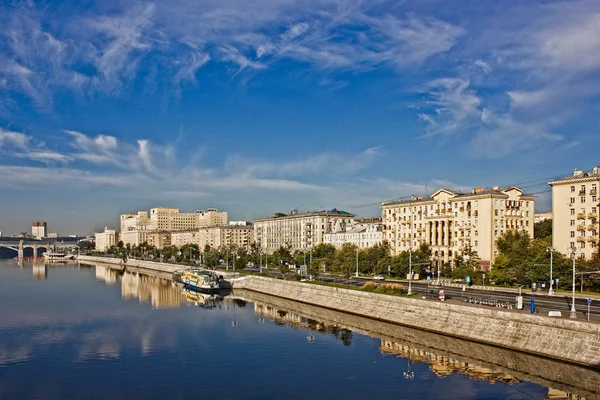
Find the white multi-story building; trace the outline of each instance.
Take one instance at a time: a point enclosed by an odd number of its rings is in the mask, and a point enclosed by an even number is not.
[[[368,248],[382,243],[383,238],[382,227],[381,223],[352,224],[343,229],[341,223],[335,223],[334,232],[323,234],[323,244],[330,244],[340,249],[346,243],[352,244],[360,248]]]
[[[525,231],[533,238],[533,225],[535,196],[525,195],[518,187],[499,188],[495,187],[491,190],[478,188],[469,193],[462,193],[445,189],[440,189],[430,197],[414,197],[410,200],[384,202],[382,206],[383,240],[389,241],[394,254],[418,248],[423,242],[432,248],[434,263],[440,266],[444,263],[451,262],[457,257],[462,257],[463,249],[468,248],[477,253],[483,270],[488,270],[497,252],[496,241],[498,237],[511,230]]]
[[[189,244],[193,244],[200,245],[200,237],[201,235],[198,229],[192,230],[176,231],[171,233],[171,245],[179,247]]]
[[[340,211],[334,209],[330,211],[321,211],[301,213],[293,211],[289,214],[285,214],[279,213],[272,217],[260,219],[254,221],[254,239],[263,252],[272,253],[281,247],[287,247],[293,250],[307,250],[323,242],[325,234],[334,232],[335,227],[338,223],[344,227],[352,222],[354,215],[344,211]]]
[[[553,228],[552,232],[553,248],[568,255],[575,251],[577,257],[581,256],[587,259],[591,258],[598,248],[599,242],[599,212],[600,206],[598,192],[600,185],[600,167],[595,167],[589,172],[576,170],[572,176],[556,180],[548,183],[552,188],[552,200]]]
[[[109,229],[105,227],[104,231],[99,233],[95,233],[95,249],[98,251],[104,251],[108,249],[112,246],[116,245],[118,237],[117,232],[113,229]]]
[[[47,236],[47,223],[43,221],[34,221],[32,225],[32,236],[37,239],[41,239]]]
[[[203,227],[227,225],[227,212],[220,212],[216,209],[212,208],[206,210],[198,210],[193,213],[183,213],[177,208],[158,207],[150,209],[150,230],[164,230],[173,231],[198,229]]]

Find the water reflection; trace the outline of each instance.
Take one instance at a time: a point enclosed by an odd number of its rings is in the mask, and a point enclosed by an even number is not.
[[[531,398],[565,398],[569,392],[591,399],[600,399],[600,374],[595,371],[550,360],[386,323],[254,292],[238,290],[231,295],[197,293],[172,282],[168,275],[130,269],[124,271],[99,265],[78,270],[50,267],[51,280],[33,283],[29,271],[0,269],[0,368],[5,384],[0,383],[0,398],[59,398],[65,392],[55,387],[55,396],[27,392],[30,376],[40,376],[46,386],[55,378],[67,376],[79,392],[70,398],[84,398],[89,387],[104,392],[98,397],[123,398],[123,380],[134,387],[147,389],[146,398],[164,398],[172,394],[174,379],[182,390],[194,389],[198,375],[218,380],[235,368],[236,385],[227,392],[209,392],[212,398],[241,398],[249,394],[257,398],[304,398],[306,384],[315,385],[316,398],[354,398],[361,390],[377,398],[422,398],[443,398],[452,393],[449,398],[528,398],[528,394],[517,392],[525,387],[537,391]],[[113,386],[104,388],[90,381],[99,375]],[[299,389],[294,386],[300,373],[304,382]],[[54,374],[46,378],[46,370],[52,370]],[[294,329],[280,329],[273,326],[288,326]],[[252,371],[262,371],[259,378]]]
[[[121,294],[124,299],[137,299],[142,303],[150,302],[153,308],[159,309],[170,308],[179,308],[185,298],[181,288],[170,280],[164,278],[146,275],[136,272],[131,272],[125,271],[121,278]]]
[[[33,278],[37,280],[43,280],[47,279],[47,265],[42,263],[34,263],[32,268]]]
[[[352,331],[373,337],[377,337],[381,339],[380,352],[385,355],[394,355],[407,360],[407,370],[403,373],[404,379],[414,379],[414,372],[411,368],[413,362],[424,364],[438,377],[444,377],[456,374],[468,375],[471,379],[511,385],[519,382],[532,381],[548,387],[548,398],[559,399],[600,399],[600,373],[596,370],[503,349],[373,320],[246,290],[235,290],[235,295],[254,303],[255,307],[254,312],[262,318],[266,317],[278,324],[284,324],[309,330],[309,336],[314,332],[329,333],[340,339],[346,345],[351,345]],[[347,336],[338,334],[343,331]]]

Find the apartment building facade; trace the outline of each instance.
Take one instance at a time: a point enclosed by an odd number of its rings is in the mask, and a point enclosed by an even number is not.
[[[552,190],[553,233],[552,237],[554,250],[570,255],[574,250],[577,257],[591,258],[598,249],[600,239],[599,234],[599,215],[600,203],[598,191],[600,187],[600,167],[597,166],[588,172],[577,170],[571,176],[549,182]]]
[[[118,240],[118,235],[116,231],[117,230],[105,228],[103,232],[95,233],[95,251],[104,251],[117,244]]]
[[[181,212],[178,208],[160,207],[150,209],[150,230],[166,230],[173,231],[197,229],[210,226],[227,225],[227,212],[220,212],[216,209],[212,208],[206,210],[198,210],[192,213],[187,213]]]
[[[432,248],[434,266],[441,268],[444,263],[451,263],[458,257],[462,257],[465,249],[469,248],[477,253],[483,270],[488,270],[497,252],[496,241],[498,237],[511,230],[525,231],[533,238],[535,196],[524,194],[519,187],[511,187],[503,188],[495,187],[490,190],[478,188],[468,194],[441,188],[430,197],[414,197],[410,200],[386,202],[382,204],[383,239],[390,243],[393,254],[418,248],[423,242]]]
[[[323,243],[332,245],[337,248],[341,248],[346,243],[354,245],[362,249],[372,247],[377,244],[381,244],[383,239],[382,224],[380,223],[372,223],[368,224],[354,224],[347,226],[345,231],[342,229],[341,224],[336,224],[335,231],[331,233],[327,233],[323,235]]]
[[[270,254],[282,247],[288,247],[292,250],[306,250],[323,243],[325,234],[334,232],[337,223],[344,228],[352,222],[354,215],[347,212],[333,209],[329,211],[320,211],[300,213],[295,210],[288,214],[278,213],[271,217],[259,219],[254,221],[254,239],[261,250]]]
[[[171,232],[171,244],[178,247],[188,244],[197,244],[201,252],[207,246],[214,249],[222,247],[244,248],[249,250],[253,242],[254,234],[252,225],[225,225],[223,226],[214,226],[202,228],[194,230]]]

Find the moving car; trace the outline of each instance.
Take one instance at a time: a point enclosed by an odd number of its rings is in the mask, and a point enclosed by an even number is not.
[[[378,280],[383,281],[385,279],[383,275],[376,275],[372,278],[375,280]]]

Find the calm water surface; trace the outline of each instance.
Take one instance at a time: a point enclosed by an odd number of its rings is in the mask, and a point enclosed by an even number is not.
[[[14,261],[0,261],[0,399],[159,399],[200,398],[225,399],[341,399],[346,398],[397,399],[545,399],[550,389],[541,385],[473,366],[452,367],[425,357],[406,357],[408,351],[381,339],[277,309],[266,304],[242,301],[239,296],[211,299],[187,293],[167,279],[130,272],[122,273],[99,266],[69,264],[62,266],[25,264],[21,267]]]

